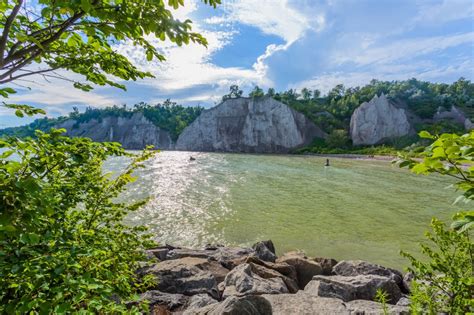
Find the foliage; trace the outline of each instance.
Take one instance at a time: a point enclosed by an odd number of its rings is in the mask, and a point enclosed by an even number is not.
[[[473,273],[474,259],[474,246],[467,232],[459,233],[448,229],[439,221],[434,218],[431,225],[434,233],[426,233],[427,238],[433,243],[434,247],[421,243],[421,252],[429,258],[428,262],[424,262],[405,252],[401,254],[410,260],[411,264],[410,270],[414,276],[411,287],[410,306],[412,314],[466,314],[474,311],[474,301],[471,296],[474,283]]]
[[[62,313],[80,310],[97,313],[111,313],[125,310],[123,303],[148,284],[137,279],[136,271],[144,257],[143,249],[150,244],[149,236],[142,233],[146,230],[142,226],[130,227],[122,224],[122,220],[128,213],[137,209],[144,201],[128,204],[117,202],[116,198],[129,182],[133,181],[132,172],[154,153],[148,150],[137,156],[125,152],[117,143],[96,143],[84,138],[69,138],[60,135],[65,130],[52,130],[50,134],[37,131],[37,140],[12,138],[1,140],[0,145],[5,150],[0,158],[0,190],[2,194],[0,225],[0,313]],[[112,156],[128,156],[133,160],[123,173],[115,177],[102,172],[103,161]]]
[[[389,314],[389,310],[387,304],[388,298],[388,294],[382,289],[377,289],[376,293],[375,300],[376,301],[382,304],[382,307],[383,315],[387,315]]]
[[[329,148],[345,148],[349,146],[350,140],[346,131],[342,129],[336,129],[338,130],[333,130],[328,136],[326,140],[326,143]]]
[[[392,101],[406,104],[408,109],[422,118],[432,118],[439,107],[450,109],[454,104],[473,118],[474,100],[474,84],[463,78],[451,84],[432,83],[413,79],[402,81],[383,81],[373,80],[368,84],[361,87],[347,88],[342,85],[337,85],[323,97],[318,90],[312,91],[313,97],[309,97],[311,90],[307,88],[301,89],[301,97],[294,88],[284,92],[274,93],[274,98],[287,104],[296,110],[301,112],[318,125],[323,124],[322,129],[328,133],[335,129],[348,129],[351,115],[358,106],[364,102],[370,101],[374,96],[383,93]],[[433,128],[440,128],[440,132],[455,132],[454,127],[459,131],[459,126],[451,122],[444,122],[437,124],[433,124]],[[427,129],[420,126],[422,130]]]
[[[400,167],[408,167],[414,173],[427,175],[433,173],[450,176],[456,179],[455,187],[459,190],[463,191],[463,195],[456,201],[463,199],[466,203],[474,199],[474,150],[473,146],[474,142],[474,131],[460,136],[456,134],[443,134],[439,136],[433,135],[426,131],[422,131],[419,135],[423,138],[433,141],[431,145],[427,146],[424,152],[421,153],[422,161],[412,159],[400,153],[400,159],[399,163]],[[453,227],[461,231],[471,228],[474,224],[474,211],[457,214]]]
[[[264,95],[264,93],[262,89],[257,86],[255,86],[253,90],[249,93],[249,97],[256,98],[265,96]]]
[[[205,38],[201,35],[191,31],[191,20],[179,21],[173,17],[170,7],[176,9],[183,5],[183,1],[169,0],[167,6],[164,1],[152,0],[148,1],[134,0],[102,0],[60,1],[44,0],[32,5],[27,5],[24,0],[2,1],[0,5],[1,16],[0,23],[4,26],[0,42],[0,85],[39,73],[46,77],[65,78],[53,71],[60,69],[66,69],[84,76],[87,81],[100,85],[109,85],[121,88],[126,88],[111,79],[109,75],[125,80],[133,80],[153,76],[149,73],[141,71],[115,49],[113,45],[119,41],[127,41],[139,48],[149,62],[153,59],[164,60],[164,55],[149,41],[150,35],[162,41],[169,40],[179,45],[191,42],[207,45]],[[84,82],[72,81],[74,87],[87,91],[91,90],[92,86]],[[24,69],[30,63],[36,63],[41,67],[37,69]],[[215,6],[220,3],[220,0],[204,0],[205,3]]]
[[[34,137],[36,130],[48,131],[69,118],[76,121],[73,128],[77,127],[82,123],[95,119],[99,121],[107,117],[130,117],[135,113],[141,113],[159,128],[169,131],[172,139],[176,140],[181,132],[199,116],[203,109],[202,107],[186,107],[167,100],[161,104],[151,105],[144,103],[135,104],[132,109],[125,106],[114,106],[103,108],[98,108],[88,107],[82,114],[76,109],[67,116],[64,116],[53,119],[47,118],[36,119],[33,123],[25,126],[8,128],[0,130],[0,136]]]
[[[229,89],[229,94],[227,94],[222,97],[222,101],[224,101],[228,99],[237,98],[241,97],[243,93],[243,91],[239,89],[238,85],[231,85]]]

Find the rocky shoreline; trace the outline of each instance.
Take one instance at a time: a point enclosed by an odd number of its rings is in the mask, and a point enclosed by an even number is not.
[[[159,261],[139,270],[141,275],[152,275],[156,280],[156,287],[140,296],[140,301],[148,300],[150,307],[150,314],[213,314],[242,314],[255,315],[278,314],[384,314],[384,309],[390,314],[408,314],[409,275],[404,276],[399,271],[363,261],[337,261],[333,259],[307,257],[303,252],[289,252],[277,258],[275,248],[271,241],[261,241],[250,248],[215,246],[207,246],[202,249],[192,249],[175,247],[167,245],[148,250],[148,256]],[[376,302],[377,290],[383,290],[387,297],[387,305]]]

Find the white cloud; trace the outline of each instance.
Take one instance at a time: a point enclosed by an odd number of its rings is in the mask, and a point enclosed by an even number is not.
[[[440,4],[435,4],[431,1],[424,2],[420,3],[419,8],[419,14],[415,17],[414,22],[419,23],[432,23],[441,24],[447,22],[468,18],[472,19],[474,14],[474,2],[470,0],[443,0]]]

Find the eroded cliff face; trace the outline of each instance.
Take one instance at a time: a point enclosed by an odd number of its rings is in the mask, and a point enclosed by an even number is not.
[[[104,118],[100,121],[93,119],[87,122],[82,123],[75,127],[76,121],[71,119],[59,124],[56,128],[66,128],[68,136],[77,137],[88,137],[95,141],[102,142],[111,141],[121,143],[125,149],[143,149],[148,145],[152,145],[158,149],[169,149],[173,148],[173,143],[168,131],[163,130],[156,126],[150,121],[144,117],[142,113],[135,113],[130,117],[114,117],[112,116]]]
[[[205,111],[189,126],[182,132],[177,141],[175,148],[179,150],[202,151],[239,152],[258,153],[284,153],[301,146],[309,144],[316,137],[326,138],[326,134],[302,114],[295,111],[286,105],[271,98],[238,98],[227,100],[215,107]]]
[[[350,127],[350,134],[354,145],[371,145],[380,143],[388,139],[408,135],[412,130],[408,114],[405,109],[396,107],[383,94],[379,97],[375,95],[370,102],[365,102],[358,107],[351,116]]]

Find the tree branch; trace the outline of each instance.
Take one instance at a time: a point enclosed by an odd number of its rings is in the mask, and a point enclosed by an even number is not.
[[[5,24],[3,31],[2,37],[0,39],[0,64],[3,64],[4,54],[7,41],[10,29],[12,24],[22,5],[23,1],[24,0],[19,0],[18,2],[13,9],[11,13],[8,17]]]
[[[4,84],[20,78],[37,74],[40,74],[56,70],[57,68],[51,68],[49,69],[40,70],[36,71],[29,71],[26,73],[15,76],[11,76],[10,78],[2,80],[0,80],[0,84]],[[26,71],[25,69],[24,71]]]

